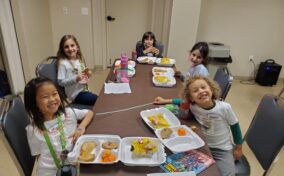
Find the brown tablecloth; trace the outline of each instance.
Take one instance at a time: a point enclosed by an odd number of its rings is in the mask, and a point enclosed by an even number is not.
[[[112,134],[119,135],[121,138],[134,136],[147,137],[155,137],[153,130],[145,124],[140,115],[140,111],[157,107],[157,105],[148,104],[152,102],[156,96],[161,96],[165,98],[170,98],[177,97],[182,90],[183,86],[181,81],[177,79],[177,84],[171,88],[167,88],[155,87],[152,82],[152,65],[136,64],[136,74],[130,81],[130,86],[133,93],[127,94],[104,94],[104,89],[102,89],[93,110],[95,114],[94,119],[87,129],[86,134]],[[130,166],[126,166],[121,162],[109,165],[98,165],[100,164],[92,165],[81,165],[81,175],[88,175],[122,176],[145,175],[149,173],[163,172],[159,166],[153,167]],[[216,165],[216,163],[201,173],[199,175],[215,176],[220,175]],[[125,111],[101,115],[95,115],[97,114],[124,109],[130,108],[135,106],[135,108]],[[195,121],[181,120],[181,123],[189,126],[193,124],[197,125]],[[211,156],[211,154],[207,145],[206,145],[199,150]],[[111,70],[106,81],[114,81],[114,76]],[[204,138],[198,129],[197,132],[204,140]],[[167,154],[171,154],[170,150],[166,150]]]

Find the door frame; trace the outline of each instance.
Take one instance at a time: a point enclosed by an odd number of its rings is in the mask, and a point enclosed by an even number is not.
[[[93,23],[93,28],[94,54],[95,60],[94,62],[96,66],[102,66],[103,69],[106,69],[108,65],[107,60],[107,44],[106,23],[106,19],[105,19],[107,15],[106,12],[106,0],[92,0],[92,7],[93,11],[92,15]],[[166,56],[168,47],[168,42],[170,30],[171,17],[172,9],[172,1],[174,0],[165,0],[164,3],[163,23],[163,27],[161,32],[162,34],[160,41],[164,44],[165,54]],[[159,4],[159,0],[152,0],[151,8],[151,15],[149,15],[151,19],[149,19],[149,29],[155,33],[154,29],[155,21],[154,15],[155,9]]]
[[[0,19],[1,23],[0,29],[1,27],[0,45],[4,63],[12,93],[17,94],[23,92],[25,85],[25,80],[23,68],[17,39],[15,27],[12,13],[10,1],[8,0],[2,0],[4,1],[0,1]]]

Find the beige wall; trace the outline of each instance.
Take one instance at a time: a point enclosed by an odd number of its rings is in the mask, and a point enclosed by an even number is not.
[[[198,31],[197,40],[203,40],[221,42],[231,46],[231,54],[233,58],[233,63],[229,65],[231,71],[234,76],[252,76],[253,69],[253,65],[248,62],[249,55],[254,55],[255,61],[257,65],[262,61],[269,59],[274,59],[279,64],[284,65],[284,52],[282,43],[284,38],[284,25],[283,21],[284,13],[284,0],[274,0],[270,1],[264,0],[237,0],[233,1],[223,0],[203,0],[201,9],[200,20]],[[281,77],[284,77],[284,72],[282,68]]]
[[[49,12],[49,5],[48,1],[42,0],[41,1],[35,0],[16,0],[12,1],[11,0],[14,18],[16,24],[16,28],[20,49],[21,57],[24,69],[26,82],[35,76],[35,71],[36,65],[48,56],[53,55],[53,48],[51,26]]]
[[[56,54],[61,37],[66,34],[72,34],[76,37],[79,42],[81,49],[83,55],[88,66],[88,67],[93,68],[94,64],[93,52],[94,46],[93,48],[92,19],[92,11],[91,0],[49,0],[50,6],[50,11],[52,30],[53,44],[54,48],[53,49],[55,54]],[[88,14],[82,14],[82,8],[88,8]],[[68,9],[65,12],[64,9]]]
[[[196,41],[197,29],[198,27],[200,7],[201,5],[201,0],[173,0],[173,4],[171,20],[169,37],[168,52],[168,57],[174,58],[177,62],[176,64],[177,68],[183,72],[187,70],[190,65],[188,58],[188,52]]]

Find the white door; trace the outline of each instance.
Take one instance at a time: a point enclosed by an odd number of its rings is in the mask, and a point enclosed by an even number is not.
[[[138,40],[141,40],[143,33],[150,29],[151,10],[151,6],[152,0],[106,0],[106,22],[107,54],[107,63],[109,63],[111,58],[112,62],[116,58],[120,57],[121,53],[126,53],[130,58],[131,54],[131,50],[134,49]],[[107,20],[107,16],[109,16],[109,20]]]

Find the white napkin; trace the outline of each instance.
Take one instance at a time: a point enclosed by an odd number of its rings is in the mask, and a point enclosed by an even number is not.
[[[165,173],[155,173],[147,174],[147,176],[196,176],[195,172],[191,171],[187,172],[179,172]]]
[[[116,94],[131,93],[131,91],[129,83],[105,83],[105,88],[104,93],[107,94]]]

